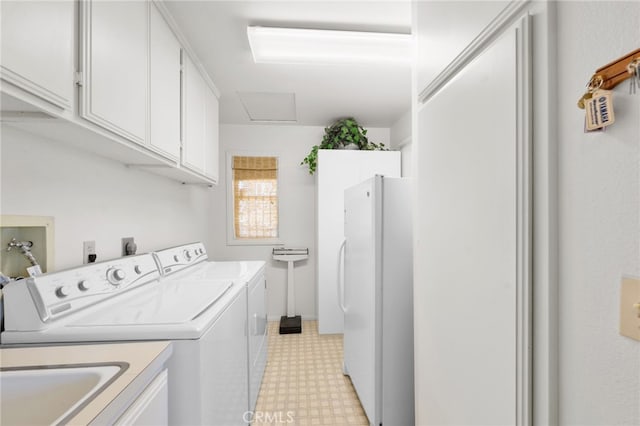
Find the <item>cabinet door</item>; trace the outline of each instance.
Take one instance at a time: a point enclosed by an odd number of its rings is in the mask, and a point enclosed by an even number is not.
[[[183,75],[184,81],[183,85],[184,103],[184,127],[182,161],[182,165],[191,170],[203,174],[205,173],[205,129],[206,103],[205,99],[207,87],[205,82],[191,58],[183,50]]]
[[[114,423],[117,425],[126,425],[130,426],[141,425],[152,425],[157,426],[168,425],[168,371],[165,369],[156,376],[156,377],[136,399],[119,419]]]
[[[219,116],[219,104],[216,96],[211,89],[207,87],[206,93],[205,118],[205,136],[204,140],[205,148],[205,172],[206,176],[217,182],[219,175],[219,130],[218,126]]]
[[[67,109],[71,107],[74,89],[74,24],[75,2],[69,1],[39,2],[11,1],[2,1],[1,6],[1,75],[2,79],[19,87],[59,107]]]
[[[523,210],[531,195],[527,183],[528,166],[522,156],[530,150],[522,136],[525,132],[526,97],[519,89],[528,86],[519,72],[527,67],[521,60],[530,57],[530,50],[519,45],[520,35],[527,32],[521,28],[507,30],[501,38],[474,59],[423,106],[419,113],[419,171],[417,183],[415,240],[419,241],[419,249],[414,254],[416,370],[416,424],[434,425],[489,424],[520,424],[518,411],[527,395],[521,374],[526,376],[528,368],[522,360],[521,344],[527,340],[521,333],[528,325],[526,315],[529,310],[523,306],[529,292],[526,275],[521,262],[531,252],[528,246],[529,213]]]
[[[181,47],[179,42],[154,4],[150,10],[150,38],[149,57],[150,89],[150,135],[149,144],[150,148],[175,161],[179,161],[180,151],[180,58]]]
[[[87,0],[81,3],[83,7],[82,20],[83,28],[83,70],[85,74],[82,89],[81,116],[100,126],[132,141],[142,144],[146,143],[148,68],[148,28],[149,4],[144,1],[119,2]]]

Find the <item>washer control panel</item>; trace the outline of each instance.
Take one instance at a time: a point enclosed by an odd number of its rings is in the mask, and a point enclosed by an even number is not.
[[[98,263],[88,264],[78,268],[37,276],[27,280],[27,285],[42,320],[46,322],[79,310],[128,290],[138,287],[158,279],[160,275],[156,262],[152,254],[135,255]]]
[[[194,264],[208,259],[205,247],[202,243],[198,242],[170,248],[153,253],[156,257],[159,267],[163,275],[166,275],[180,271]]]

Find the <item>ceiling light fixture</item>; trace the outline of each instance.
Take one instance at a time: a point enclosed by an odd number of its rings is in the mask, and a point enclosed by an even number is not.
[[[274,27],[248,26],[247,31],[249,42],[255,63],[304,64],[375,64],[410,64],[412,56],[411,42],[412,38],[410,34],[349,31],[284,28]]]

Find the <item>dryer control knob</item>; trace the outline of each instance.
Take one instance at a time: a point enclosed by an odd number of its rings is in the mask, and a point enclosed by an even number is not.
[[[126,278],[126,274],[124,270],[115,268],[110,268],[107,272],[107,280],[113,285],[118,285]]]
[[[142,268],[138,265],[137,264],[134,268],[135,273],[139,275],[143,272]]]
[[[178,255],[174,255],[173,258],[175,262],[179,262],[179,258]]]
[[[63,298],[68,296],[69,294],[69,287],[64,285],[59,287],[55,290],[55,293],[58,298]]]
[[[184,252],[184,256],[186,260],[191,260],[192,256],[190,251],[189,250],[185,250]]]
[[[86,291],[90,289],[91,285],[89,281],[85,280],[82,280],[78,282],[78,288],[82,291]]]

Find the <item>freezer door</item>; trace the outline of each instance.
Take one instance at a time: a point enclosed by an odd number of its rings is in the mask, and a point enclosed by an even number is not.
[[[345,373],[349,375],[370,423],[377,424],[377,381],[380,377],[379,368],[376,364],[379,359],[376,346],[376,322],[379,317],[376,313],[378,298],[376,294],[378,290],[376,270],[380,265],[376,258],[379,251],[379,240],[380,230],[376,228],[376,184],[381,179],[377,177],[345,190],[345,234],[346,242],[344,260],[344,303],[346,308],[344,318],[344,363]]]

